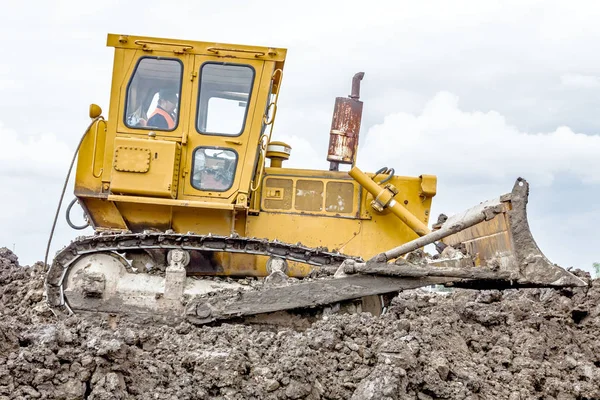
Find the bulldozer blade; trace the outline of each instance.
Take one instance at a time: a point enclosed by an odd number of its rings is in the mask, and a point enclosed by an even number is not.
[[[324,279],[279,286],[266,287],[262,290],[250,291],[239,291],[228,293],[222,293],[217,296],[197,299],[189,303],[186,312],[188,319],[200,324],[216,321],[283,311],[320,308],[347,301],[359,299],[363,297],[403,291],[431,285],[446,283],[457,279],[453,278],[426,277],[417,279],[411,278],[370,276],[366,275],[350,275],[329,279]]]
[[[376,256],[365,264],[370,267],[372,273],[381,262],[399,256],[417,248],[441,239],[444,244],[457,248],[464,247],[473,267],[483,267],[477,279],[475,270],[471,271],[473,281],[468,285],[477,287],[476,281],[487,281],[491,282],[495,279],[490,273],[495,272],[499,286],[504,286],[508,280],[511,287],[562,287],[587,286],[584,281],[557,265],[552,263],[546,258],[537,245],[530,230],[527,215],[527,207],[529,191],[529,185],[525,179],[518,178],[511,192],[496,199],[484,202],[466,211],[448,218],[439,229],[414,241]],[[466,272],[442,270],[436,271],[435,276],[461,277],[468,278]],[[455,267],[455,263],[452,259],[430,260],[431,264],[447,267]],[[394,276],[414,276],[415,270],[407,269],[404,275],[398,273]],[[368,268],[363,268],[362,273],[367,273]],[[485,279],[481,278],[486,273]]]
[[[533,287],[573,287],[588,286],[585,282],[565,270],[566,276],[559,282],[522,279],[515,271],[503,270],[497,270],[487,267],[475,267],[470,257],[463,257],[455,259],[434,260],[425,265],[417,265],[405,262],[400,264],[375,262],[367,263],[360,263],[350,259],[338,268],[338,275],[361,274],[375,276],[410,278],[439,278],[438,283],[449,286],[469,288],[490,289],[495,288],[499,289]]]

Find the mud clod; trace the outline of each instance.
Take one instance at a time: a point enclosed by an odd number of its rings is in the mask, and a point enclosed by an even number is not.
[[[563,400],[600,399],[600,281],[591,279],[589,288],[567,290],[534,289],[499,291],[456,290],[451,293],[406,292],[395,298],[385,314],[379,318],[364,314],[332,314],[298,331],[291,326],[229,323],[198,327],[184,322],[176,326],[140,325],[124,319],[77,315],[61,320],[56,319],[44,303],[44,267],[40,264],[24,268],[10,249],[0,248],[0,399],[422,399],[550,399]]]

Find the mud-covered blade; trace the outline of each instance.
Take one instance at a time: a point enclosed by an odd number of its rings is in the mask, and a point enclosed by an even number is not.
[[[221,294],[205,298],[197,298],[188,304],[186,312],[188,318],[196,323],[203,323],[240,317],[246,317],[259,314],[305,309],[319,308],[341,302],[358,299],[367,296],[398,292],[448,282],[446,278],[426,277],[417,279],[396,277],[369,276],[357,274],[335,278],[321,279],[278,286],[265,287],[260,290],[239,291]]]
[[[576,276],[548,260],[537,246],[529,227],[526,208],[528,203],[529,185],[526,180],[518,178],[511,193],[477,206],[480,208],[486,204],[496,203],[502,206],[502,212],[489,219],[443,239],[444,243],[454,247],[464,245],[468,254],[473,257],[475,266],[489,267],[500,272],[508,272],[515,279],[518,286],[548,286],[553,287],[586,286],[585,282]],[[471,212],[468,211],[449,218],[442,226],[449,226],[460,223],[460,219]]]

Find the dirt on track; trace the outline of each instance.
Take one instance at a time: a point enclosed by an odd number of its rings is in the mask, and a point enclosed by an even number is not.
[[[590,281],[590,288],[568,290],[536,289],[501,291],[457,290],[450,294],[428,293],[420,290],[403,293],[395,298],[384,317],[373,317],[368,314],[332,315],[304,330],[237,324],[198,327],[183,323],[177,326],[139,325],[123,320],[116,325],[106,319],[74,316],[59,322],[46,306],[43,291],[43,267],[40,263],[30,267],[19,266],[17,256],[4,247],[0,251],[0,399],[404,399],[600,399],[600,280]]]

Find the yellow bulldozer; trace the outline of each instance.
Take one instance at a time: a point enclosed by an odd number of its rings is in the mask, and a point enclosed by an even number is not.
[[[328,152],[329,170],[291,169],[283,165],[291,156],[291,146],[271,140],[286,56],[286,49],[109,34],[106,44],[115,49],[109,114],[105,119],[98,105],[90,105],[90,123],[78,147],[73,201],[67,209],[67,221],[76,229],[92,226],[95,234],[78,238],[57,253],[48,270],[46,281],[47,300],[56,313],[98,312],[172,318],[188,318],[200,323],[299,310],[324,310],[347,304],[378,314],[384,308],[387,295],[410,289],[437,284],[478,289],[526,287],[558,287],[586,285],[578,277],[548,261],[536,246],[528,226],[526,211],[529,184],[519,177],[512,191],[452,217],[441,216],[429,229],[431,204],[436,192],[436,176],[397,176],[393,168],[383,167],[374,173],[363,173],[356,165],[363,104],[360,99],[361,72],[354,76],[350,95],[335,100]],[[87,223],[81,227],[72,223],[69,215],[75,202],[83,208]],[[427,256],[421,249],[432,244],[441,254]]]

